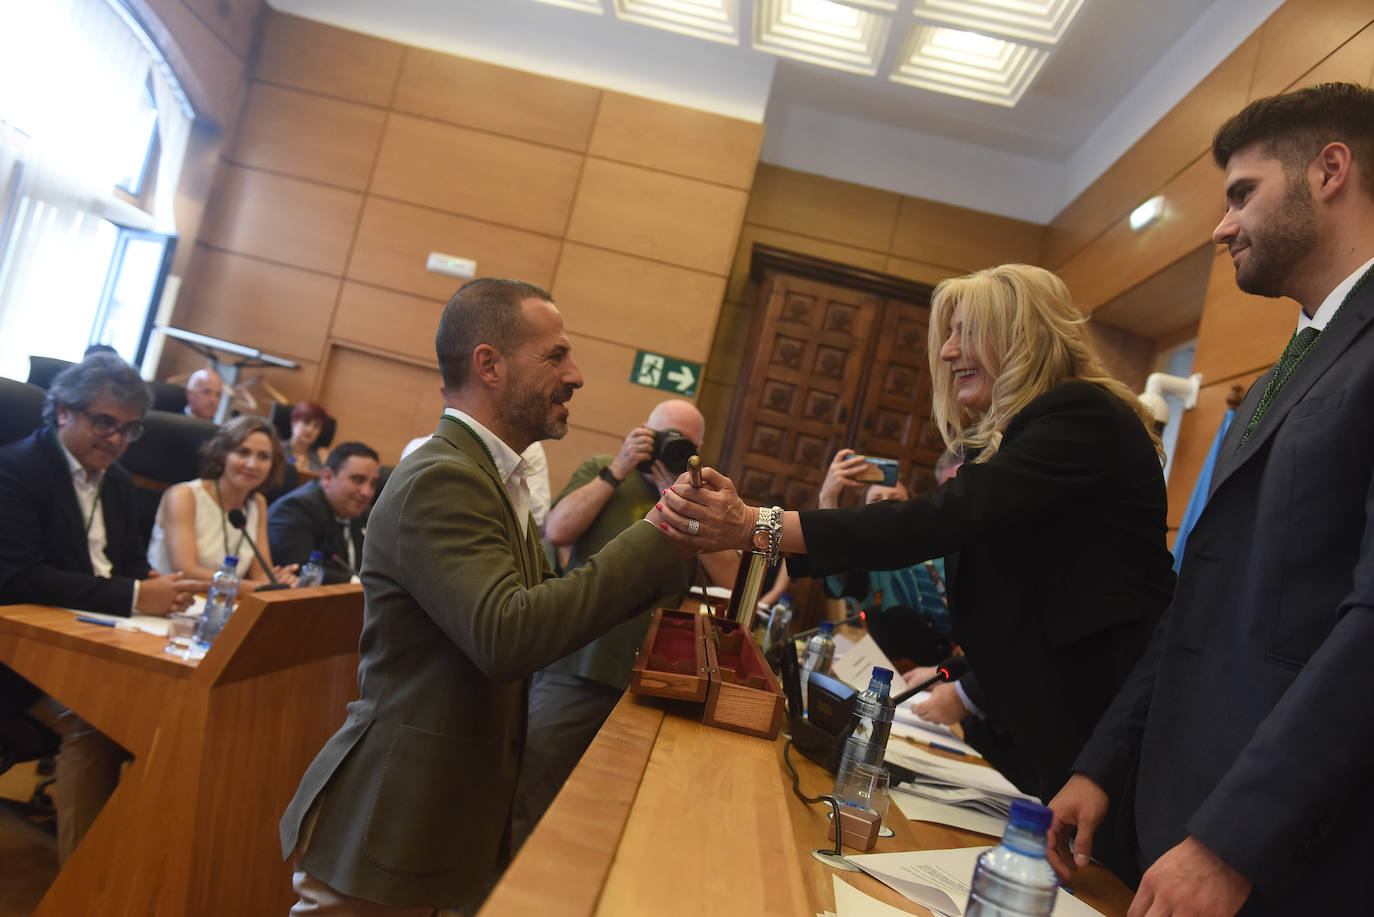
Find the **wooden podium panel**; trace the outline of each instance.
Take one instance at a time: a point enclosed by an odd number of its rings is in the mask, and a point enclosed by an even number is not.
[[[866,874],[833,870],[811,856],[812,849],[828,845],[827,807],[803,805],[791,792],[791,777],[782,758],[783,740],[769,741],[704,726],[695,704],[625,694],[571,776],[482,909],[479,917],[626,917],[649,914],[677,917],[731,917],[741,914],[799,917],[835,909],[832,875],[901,910],[923,916],[931,913]],[[903,819],[894,803],[888,820],[896,835],[878,841],[874,853],[989,845],[996,840],[959,829]],[[1079,872],[1072,885],[1079,898],[1109,917],[1125,917],[1132,892],[1105,870],[1094,866]],[[801,790],[810,796],[829,791],[833,777],[795,751],[789,756],[801,775]]]
[[[78,622],[70,611],[36,606],[0,607],[0,659],[130,751],[134,757],[116,790],[35,911],[36,917],[92,913],[133,917],[199,915],[285,914],[293,902],[289,864],[281,860],[276,824],[307,765],[344,718],[346,703],[356,697],[357,648],[363,605],[360,585],[340,585],[246,595],[203,661],[187,662],[161,652],[167,639]]]

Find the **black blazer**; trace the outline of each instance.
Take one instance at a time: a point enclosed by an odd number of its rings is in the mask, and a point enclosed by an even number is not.
[[[270,507],[268,521],[268,535],[273,562],[284,566],[292,563],[305,564],[311,552],[318,550],[324,554],[324,582],[328,584],[349,582],[354,573],[348,566],[348,549],[341,526],[318,481],[312,481],[277,499]],[[349,521],[349,532],[354,544],[354,555],[361,564],[363,539],[362,516]]]
[[[915,499],[834,510],[802,512],[801,522],[810,556],[789,559],[792,575],[815,575],[855,568],[890,569],[945,555],[953,630],[981,681],[986,713],[1005,730],[1030,768],[1021,788],[1048,800],[1067,778],[1075,756],[1143,650],[1173,587],[1171,557],[1166,547],[1166,498],[1161,468],[1151,440],[1137,415],[1124,402],[1089,382],[1067,382],[1036,399],[1010,421],[997,454],[985,464],[965,463],[955,478]]]
[[[1367,914],[1367,895],[1360,882],[1374,848],[1368,828],[1374,820],[1374,533],[1374,307],[1374,282],[1364,287],[1337,313],[1244,444],[1240,440],[1268,379],[1260,378],[1248,393],[1221,447],[1208,501],[1188,539],[1176,596],[1152,645],[1074,766],[1096,779],[1112,781],[1139,757],[1136,810],[1142,853],[1148,864],[1191,833],[1256,885],[1243,914]]]
[[[126,616],[130,615],[135,580],[146,578],[149,572],[145,546],[139,534],[135,486],[127,473],[116,464],[106,471],[99,499],[107,536],[106,554],[113,566],[111,579],[95,577],[87,546],[85,527],[64,454],[57,441],[55,428],[47,425],[26,438],[0,449],[0,604],[39,603]]]

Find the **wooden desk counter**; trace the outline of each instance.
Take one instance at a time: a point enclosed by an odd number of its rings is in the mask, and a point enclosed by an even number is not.
[[[162,652],[167,638],[82,623],[69,611],[38,606],[0,606],[0,659],[131,752],[134,757],[116,790],[39,905],[34,915],[232,915],[285,914],[293,902],[289,865],[281,860],[275,825],[309,761],[343,720],[346,702],[356,697],[357,645],[362,616],[361,586],[329,586],[246,596],[205,659],[191,663]]]
[[[834,908],[832,875],[900,909],[923,916],[930,913],[865,874],[835,870],[812,858],[811,850],[827,845],[827,806],[806,806],[791,793],[791,777],[781,756],[784,745],[701,725],[700,706],[625,694],[550,809],[482,909],[481,917],[679,915],[683,917],[754,915],[806,917]],[[903,819],[894,803],[890,820],[896,836],[879,840],[875,853],[990,845],[995,840],[957,829]],[[1074,891],[1108,917],[1123,917],[1132,893],[1105,870],[1093,866],[1075,878]],[[811,796],[829,791],[834,778],[794,751],[790,757],[800,773],[802,791]]]

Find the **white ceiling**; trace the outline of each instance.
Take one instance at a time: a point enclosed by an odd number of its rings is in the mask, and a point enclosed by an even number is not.
[[[1056,51],[1017,106],[1009,108],[943,95],[887,81],[892,62],[885,59],[876,78],[856,75],[593,14],[525,0],[267,0],[277,10],[406,43],[765,123],[763,161],[871,186],[1040,223],[1053,218],[1276,9],[1280,0],[1087,0]],[[752,1],[742,0],[741,34],[752,34]],[[904,32],[913,0],[900,0],[895,18]]]

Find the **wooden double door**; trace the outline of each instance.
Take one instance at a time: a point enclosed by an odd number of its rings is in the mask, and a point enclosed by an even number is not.
[[[754,260],[759,299],[735,399],[722,463],[748,503],[779,503],[789,509],[812,508],[834,452],[846,446],[866,454],[895,459],[900,463],[899,477],[915,495],[933,485],[933,465],[943,450],[943,440],[931,422],[931,384],[927,358],[930,288],[757,247]]]

